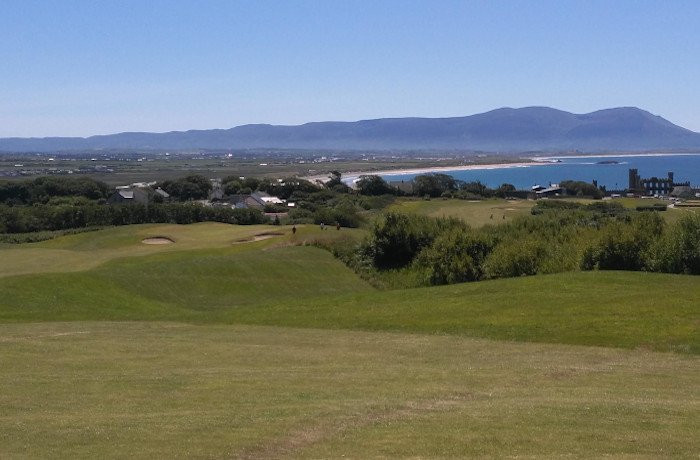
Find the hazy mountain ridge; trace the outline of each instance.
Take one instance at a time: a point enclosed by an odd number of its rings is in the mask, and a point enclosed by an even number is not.
[[[129,132],[83,138],[76,137],[26,138],[0,138],[0,151],[20,152],[99,149],[151,149],[155,150],[269,148],[381,149],[454,149],[509,152],[540,150],[578,150],[589,151],[612,150],[689,149],[700,148],[700,134],[678,126],[660,117],[634,107],[612,108],[584,114],[576,114],[546,107],[527,107],[518,109],[502,108],[471,116],[444,118],[389,118],[348,122],[314,122],[293,126],[258,124],[243,125],[228,129],[177,131],[161,133]]]

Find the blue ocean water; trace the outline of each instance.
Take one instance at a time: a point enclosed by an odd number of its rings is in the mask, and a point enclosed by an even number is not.
[[[605,186],[610,190],[626,189],[628,182],[628,169],[637,168],[641,177],[645,178],[656,177],[666,178],[669,171],[674,172],[674,181],[679,182],[690,181],[693,186],[700,186],[700,153],[657,156],[630,156],[547,157],[547,160],[559,160],[560,162],[521,167],[506,167],[494,169],[440,171],[467,182],[478,181],[494,189],[504,183],[509,183],[520,189],[528,189],[534,185],[547,185],[565,180],[579,180],[589,182],[597,180],[599,185]],[[417,174],[387,174],[382,176],[388,181],[413,179]]]

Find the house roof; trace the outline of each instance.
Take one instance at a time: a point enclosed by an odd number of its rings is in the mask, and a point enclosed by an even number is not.
[[[543,194],[557,192],[561,192],[562,190],[562,188],[558,186],[556,187],[552,187],[546,188],[536,191],[537,194]]]
[[[156,189],[155,192],[156,193],[160,195],[164,198],[167,198],[171,196],[165,191],[161,188],[160,187]]]

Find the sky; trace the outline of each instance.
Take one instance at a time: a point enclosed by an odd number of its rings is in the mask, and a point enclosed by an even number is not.
[[[415,116],[428,117],[464,116],[501,107],[548,106],[579,113],[620,106],[637,106],[690,129],[700,132],[700,1],[662,0],[493,0],[489,1],[411,0],[239,0],[100,0],[1,0],[0,5],[0,137],[84,136],[129,131],[153,131],[222,128],[251,123],[294,124],[315,121]]]

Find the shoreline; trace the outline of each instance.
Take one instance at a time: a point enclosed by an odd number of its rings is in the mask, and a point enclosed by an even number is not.
[[[544,156],[530,157],[534,161],[544,161],[557,159],[576,158],[574,159],[597,158],[612,158],[635,157],[659,157],[682,156],[700,156],[700,152],[696,153],[638,153],[616,154],[602,154],[580,155],[570,155],[548,156]]]
[[[530,162],[495,163],[485,164],[460,165],[450,166],[429,166],[418,168],[410,168],[386,169],[374,171],[354,171],[343,173],[343,182],[349,183],[354,182],[362,175],[395,176],[410,174],[425,174],[438,172],[480,170],[523,168],[538,166],[556,165],[561,163],[553,160],[572,158],[578,159],[595,158],[613,158],[636,157],[661,157],[684,156],[699,156],[700,153],[631,153],[627,154],[608,154],[574,155],[543,156],[529,157]],[[307,180],[314,182],[325,182],[329,180],[328,174],[321,175],[305,176],[301,178]]]
[[[363,175],[393,176],[397,175],[414,174],[425,174],[437,172],[448,171],[488,170],[495,169],[499,169],[522,168],[534,166],[556,165],[558,162],[546,161],[532,161],[530,162],[499,163],[447,166],[428,166],[420,168],[409,168],[389,169],[373,171],[354,171],[343,173],[343,182],[353,182]],[[302,179],[312,181],[320,181],[324,182],[329,180],[327,173],[326,175],[318,175],[302,177]]]

